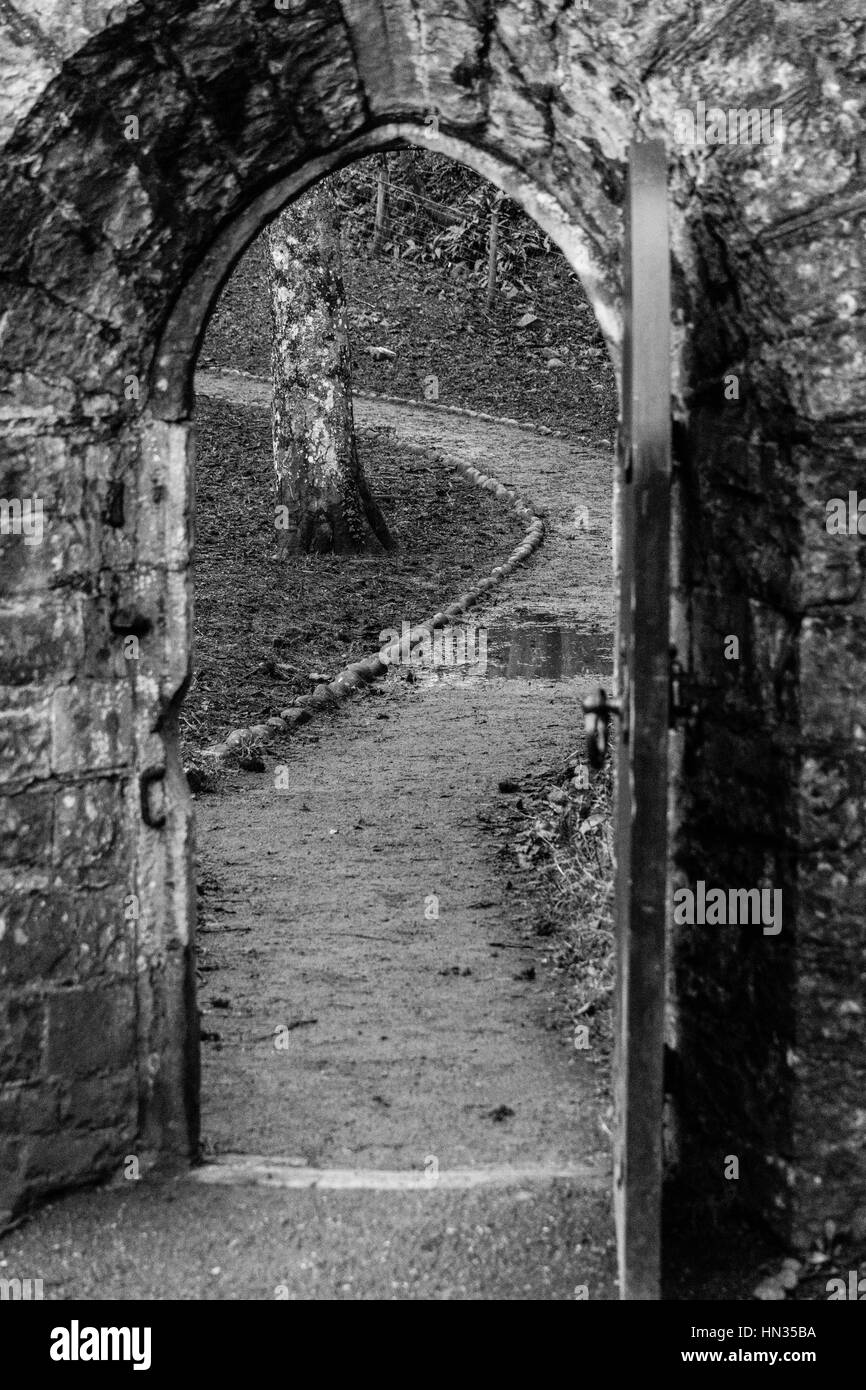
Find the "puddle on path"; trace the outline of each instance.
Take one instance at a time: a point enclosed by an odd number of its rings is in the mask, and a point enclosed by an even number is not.
[[[499,676],[511,679],[542,678],[556,680],[566,680],[590,673],[608,676],[613,670],[613,650],[611,637],[597,633],[587,633],[568,627],[528,624],[517,627],[490,627],[487,637],[487,676]]]
[[[431,635],[430,641],[417,649],[417,658],[413,663],[417,679],[424,681],[460,680],[486,678],[569,680],[590,674],[610,677],[613,669],[613,641],[611,635],[562,624],[557,614],[526,613],[509,625],[478,626],[462,623]]]

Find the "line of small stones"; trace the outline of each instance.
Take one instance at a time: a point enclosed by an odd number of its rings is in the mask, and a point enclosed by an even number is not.
[[[466,463],[455,461],[453,467],[468,482],[511,504],[514,511],[530,523],[522,541],[503,564],[495,566],[488,575],[464,593],[447,608],[436,613],[427,622],[414,626],[408,635],[383,646],[377,655],[350,664],[341,671],[333,682],[318,684],[311,694],[298,697],[294,704],[261,724],[232,730],[223,742],[203,750],[203,755],[218,761],[228,758],[233,749],[256,744],[309,722],[315,712],[330,708],[386,674],[391,664],[399,664],[407,646],[410,652],[432,630],[441,628],[458,618],[484,595],[496,587],[540,547],[546,529],[541,516],[513,489]]]
[[[363,390],[354,390],[353,395],[363,398],[377,400],[396,405],[408,405],[413,407],[433,410],[481,420],[492,424],[509,426],[555,438],[564,439],[572,438],[568,431],[556,429],[530,421],[517,419],[512,417],[501,417],[482,411],[450,404]]]

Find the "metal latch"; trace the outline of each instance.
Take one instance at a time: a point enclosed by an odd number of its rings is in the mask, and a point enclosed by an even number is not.
[[[604,689],[600,687],[582,702],[585,720],[585,730],[587,757],[590,766],[597,770],[603,766],[609,743],[609,728],[611,716],[622,719],[622,700],[609,700]]]
[[[141,774],[139,781],[142,819],[149,827],[155,829],[163,828],[166,822],[164,777],[166,768],[150,768]]]

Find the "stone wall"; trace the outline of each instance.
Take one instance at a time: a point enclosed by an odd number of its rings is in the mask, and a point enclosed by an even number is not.
[[[862,95],[856,87],[865,29],[854,0],[792,5],[654,0],[626,5],[406,0],[143,0],[137,4],[43,0],[36,19],[9,2],[0,14],[0,278],[0,405],[6,429],[0,497],[41,497],[47,525],[42,545],[2,537],[3,873],[1,1206],[118,1168],[124,1156],[187,1155],[196,1145],[196,1058],[191,976],[190,812],[172,728],[189,669],[190,376],[206,313],[233,262],[283,199],[341,161],[405,135],[462,157],[505,187],[555,235],[582,276],[615,360],[618,356],[621,210],[626,145],[635,133],[666,137],[671,156],[678,518],[675,629],[702,711],[675,739],[678,819],[674,873],[744,887],[765,876],[786,895],[782,936],[686,929],[672,941],[671,1086],[680,1116],[680,1182],[713,1204],[739,1194],[791,1236],[829,1215],[847,1220],[863,1177],[854,1004],[863,984],[862,739],[857,700],[863,672],[862,547],[823,530],[824,500],[854,488],[863,428],[862,275]],[[700,99],[720,107],[781,106],[787,134],[783,146],[690,147],[675,143],[676,112]],[[724,1181],[721,1157],[741,1155],[740,1184]],[[740,661],[724,661],[721,640],[739,635]],[[738,376],[739,400],[725,398],[725,376]]]

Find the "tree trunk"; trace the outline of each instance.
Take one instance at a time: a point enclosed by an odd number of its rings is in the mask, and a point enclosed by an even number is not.
[[[376,256],[380,254],[384,239],[388,216],[387,200],[389,180],[387,153],[381,153],[379,157],[379,169],[377,183],[377,194],[374,233],[371,246],[372,255]]]
[[[304,552],[345,552],[395,548],[386,524],[369,490],[357,452],[352,405],[351,366],[338,217],[332,196],[321,184],[286,208],[269,227],[269,280],[272,310],[273,439],[277,498],[278,557]]]
[[[488,314],[492,309],[495,295],[497,267],[498,231],[498,219],[499,201],[493,204],[491,212],[488,248],[487,288],[486,293],[485,307]]]

